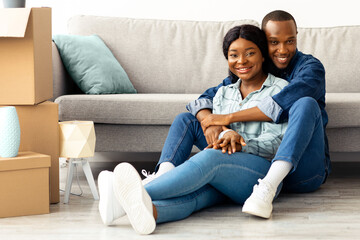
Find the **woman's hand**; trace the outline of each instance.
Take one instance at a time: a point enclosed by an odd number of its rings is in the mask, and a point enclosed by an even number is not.
[[[202,126],[204,133],[208,127],[211,126],[215,125],[218,126],[226,126],[230,124],[230,115],[228,114],[223,114],[225,115],[219,114],[210,114],[204,118],[201,122],[201,126]]]
[[[212,148],[217,149],[221,149],[223,153],[228,152],[228,154],[233,154],[231,153],[239,152],[242,150],[242,146],[246,146],[246,145],[245,141],[241,135],[234,131],[229,131],[220,139],[213,143],[208,145],[205,149]]]

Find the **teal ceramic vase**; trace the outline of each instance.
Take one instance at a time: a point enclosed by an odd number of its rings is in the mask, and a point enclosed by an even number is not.
[[[17,156],[20,144],[20,126],[18,116],[15,107],[10,106],[8,107],[0,107],[0,157],[6,158],[15,157]]]
[[[24,8],[26,3],[26,0],[3,0],[3,4],[4,8]]]

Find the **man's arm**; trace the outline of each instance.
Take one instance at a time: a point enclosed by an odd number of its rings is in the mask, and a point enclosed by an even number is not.
[[[312,59],[308,59],[294,75],[290,81],[289,85],[285,87],[282,91],[277,94],[273,96],[263,100],[258,106],[259,109],[264,111],[264,113],[270,117],[273,121],[277,123],[282,121],[288,118],[288,113],[291,107],[295,102],[301,98],[306,97],[311,97],[318,101],[319,99],[325,95],[325,70],[323,66],[320,61],[315,58],[310,58]]]
[[[207,115],[205,119],[201,121],[201,125],[205,128],[215,125],[222,126],[220,125],[226,126],[232,123],[237,122],[261,121],[269,121],[273,120],[266,115],[257,107],[252,107],[254,108],[251,108],[236,112],[228,114],[215,114]]]
[[[222,131],[222,126],[213,126],[206,128],[204,128],[201,124],[204,134],[204,135],[208,144],[211,144],[217,141],[219,135]],[[212,112],[208,109],[201,109],[196,115],[196,117],[200,123],[208,116],[211,115]]]
[[[216,94],[216,93],[220,87],[225,86],[231,84],[231,78],[227,76],[217,87],[213,87],[208,89],[197,99],[189,103],[186,107],[189,112],[195,116],[197,116],[197,115],[200,110],[207,109],[211,111],[213,107],[212,102],[212,100]]]

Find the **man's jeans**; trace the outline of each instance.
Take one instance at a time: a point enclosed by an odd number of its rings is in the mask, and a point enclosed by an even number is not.
[[[289,112],[289,124],[281,144],[273,161],[278,160],[285,160],[293,163],[293,169],[284,182],[284,189],[288,191],[297,192],[308,192],[316,190],[324,181],[326,164],[325,161],[324,131],[319,106],[313,98],[305,97],[294,103]],[[202,151],[207,145],[201,126],[197,119],[191,113],[181,113],[175,119],[171,126],[160,157],[157,167],[163,162],[169,161],[177,166],[183,163],[189,158],[193,145],[197,146]]]

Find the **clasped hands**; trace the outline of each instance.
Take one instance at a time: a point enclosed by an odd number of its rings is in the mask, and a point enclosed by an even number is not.
[[[230,131],[226,132],[222,138],[218,139],[219,134],[223,131],[229,129],[224,126],[230,124],[227,119],[226,115],[222,115],[210,114],[205,119],[201,121],[201,125],[208,144],[208,145],[205,149],[213,148],[214,149],[221,149],[223,153],[229,152],[227,153],[230,154],[241,151],[243,146],[247,146],[246,145],[245,141],[241,135],[234,131]]]

